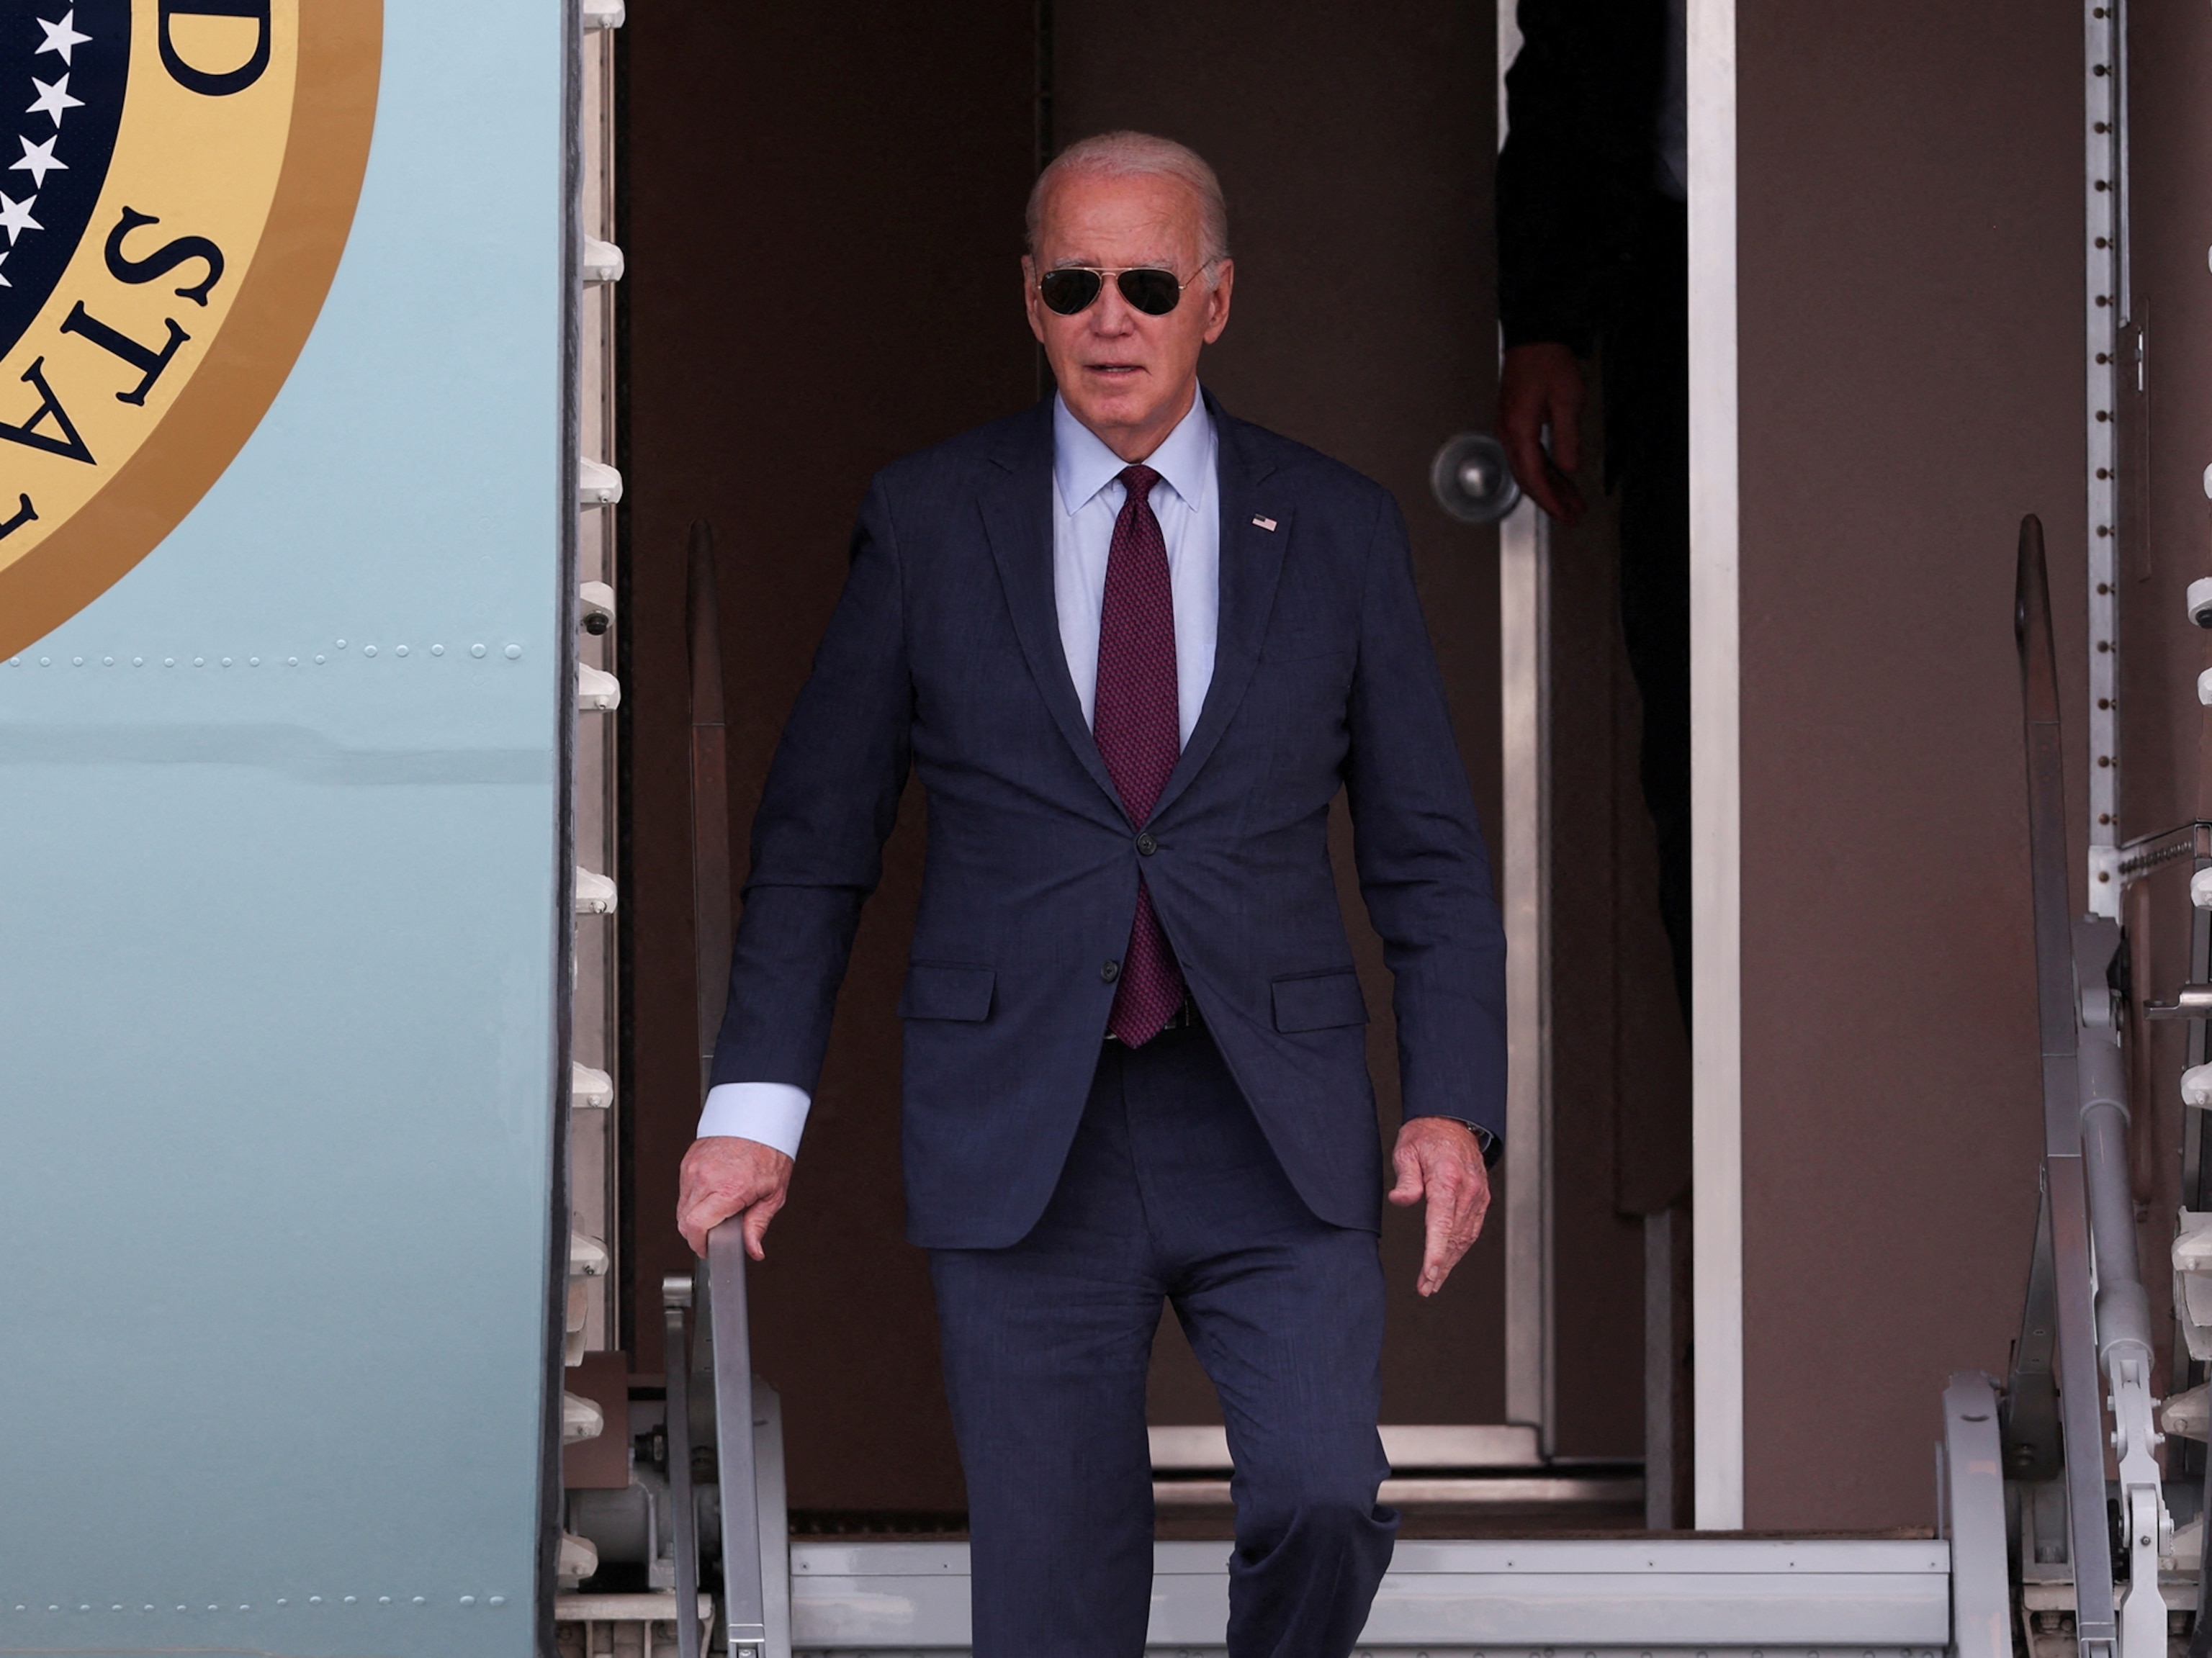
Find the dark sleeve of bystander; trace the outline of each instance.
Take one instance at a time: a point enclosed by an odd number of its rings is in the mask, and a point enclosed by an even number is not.
[[[1496,173],[1500,314],[1505,347],[1554,341],[1582,355],[1592,349],[1613,279],[1628,254],[1639,201],[1652,190],[1657,106],[1665,70],[1667,0],[1519,0],[1516,12],[1522,43],[1507,74],[1507,134]]]

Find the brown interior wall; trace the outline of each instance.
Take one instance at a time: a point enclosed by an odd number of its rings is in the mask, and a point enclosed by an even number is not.
[[[1747,1522],[1754,1527],[1843,1527],[1929,1523],[1935,1508],[1929,1452],[1947,1373],[1967,1366],[2002,1373],[2018,1313],[2036,1206],[2039,1092],[2018,681],[2010,621],[2017,519],[2034,510],[2049,531],[2071,776],[2080,799],[2082,675],[2081,47],[2078,11],[1967,0],[1948,6],[1772,0],[1739,9],[1744,1268]]]
[[[1030,0],[980,0],[954,7],[886,7],[840,0],[793,8],[668,0],[634,10],[625,30],[630,592],[626,613],[633,841],[623,898],[633,932],[634,1284],[689,1264],[672,1222],[676,1167],[695,1126],[684,592],[686,526],[704,515],[718,532],[734,826],[749,826],[770,752],[843,580],[848,540],[868,476],[885,461],[1024,405],[1035,394],[1035,350],[1018,313],[1020,213],[1033,168],[1034,33]],[[757,1370],[783,1394],[792,1503],[799,1508],[957,1509],[963,1503],[940,1387],[925,1258],[903,1244],[896,1130],[897,993],[920,878],[919,801],[911,796],[861,929],[792,1193],[752,1282]],[[636,1369],[660,1369],[656,1297],[638,1300]]]

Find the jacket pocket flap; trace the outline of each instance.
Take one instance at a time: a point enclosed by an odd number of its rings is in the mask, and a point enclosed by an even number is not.
[[[1271,633],[1262,644],[1262,659],[1273,665],[1328,657],[1348,658],[1354,653],[1354,642],[1332,631],[1302,630]]]
[[[1356,972],[1344,970],[1275,980],[1272,985],[1274,1025],[1278,1031],[1285,1034],[1364,1023],[1369,1017]]]
[[[994,986],[994,970],[987,967],[932,962],[910,963],[897,1011],[902,1018],[981,1022],[989,1017]]]

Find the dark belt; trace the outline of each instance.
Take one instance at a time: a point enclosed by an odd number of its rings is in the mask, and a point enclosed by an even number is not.
[[[1166,1019],[1161,1028],[1162,1031],[1200,1028],[1203,1023],[1194,999],[1187,993],[1182,1005]],[[1103,1038],[1106,1044],[1121,1045],[1121,1039],[1109,1030]]]

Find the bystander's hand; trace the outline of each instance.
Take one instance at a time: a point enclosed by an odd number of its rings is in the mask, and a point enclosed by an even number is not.
[[[764,1260],[763,1238],[769,1222],[785,1203],[793,1166],[792,1157],[768,1145],[737,1136],[712,1136],[695,1139],[682,1162],[677,1215],[679,1230],[696,1254],[705,1257],[708,1234],[723,1221],[741,1216],[744,1242],[753,1260]]]
[[[1488,1175],[1480,1143],[1472,1129],[1454,1119],[1419,1115],[1403,1121],[1392,1157],[1397,1181],[1387,1196],[1395,1204],[1405,1207],[1426,1199],[1425,1248],[1416,1290],[1423,1297],[1434,1295],[1479,1236],[1490,1201]]]
[[[1535,343],[1513,347],[1505,352],[1500,374],[1498,432],[1514,475],[1524,493],[1556,519],[1572,525],[1585,511],[1583,497],[1570,475],[1580,466],[1580,416],[1584,398],[1583,379],[1575,355],[1565,344]],[[1549,429],[1549,450],[1544,441]]]

